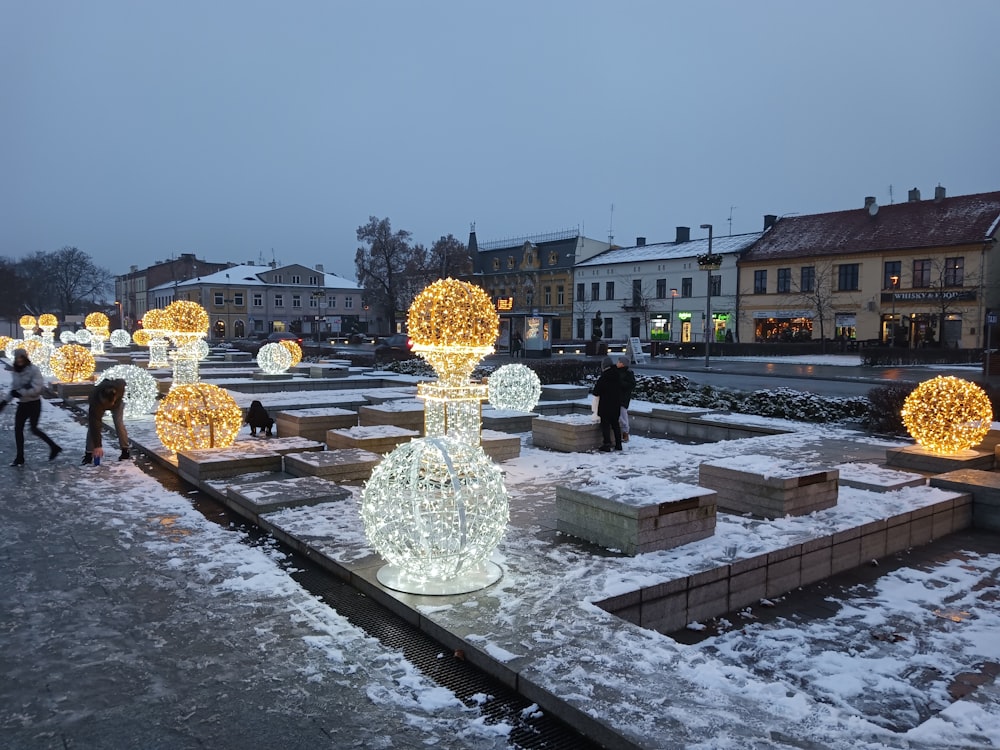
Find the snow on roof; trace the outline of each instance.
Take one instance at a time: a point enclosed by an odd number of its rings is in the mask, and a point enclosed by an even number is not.
[[[622,263],[631,263],[686,258],[692,258],[708,251],[708,238],[679,243],[670,242],[649,244],[631,247],[610,249],[588,260],[576,264],[575,268]],[[750,246],[762,236],[761,232],[718,237],[713,237],[712,252],[716,254],[723,254],[741,252]]]
[[[260,277],[267,272],[278,270],[267,266],[243,265],[237,265],[213,273],[178,282],[169,282],[153,287],[149,291],[177,288],[183,288],[206,285],[272,286],[297,286],[290,284],[268,282]],[[328,289],[340,289],[361,291],[361,287],[355,282],[333,274],[309,269],[315,274],[320,274],[323,279],[322,287]],[[301,285],[305,287],[314,288],[318,285]]]

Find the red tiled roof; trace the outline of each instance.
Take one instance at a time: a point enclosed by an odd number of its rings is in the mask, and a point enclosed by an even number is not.
[[[845,211],[782,218],[742,255],[742,262],[762,259],[824,254],[844,254],[873,251],[886,251],[944,247],[983,242],[991,230],[995,235],[1000,214],[1000,192],[947,197],[939,201],[931,199],[879,207],[874,217],[863,207]]]

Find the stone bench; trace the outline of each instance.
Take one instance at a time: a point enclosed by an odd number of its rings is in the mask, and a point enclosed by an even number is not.
[[[425,414],[424,404],[418,401],[406,399],[389,401],[379,404],[363,405],[358,408],[359,426],[391,425],[423,434]]]
[[[383,404],[394,401],[414,401],[416,394],[416,386],[411,389],[386,388],[376,391],[370,391],[365,393],[365,397],[368,403],[374,405]]]
[[[325,442],[327,430],[346,428],[358,425],[358,414],[354,410],[332,407],[327,408],[310,408],[276,412],[275,419],[278,434],[282,436],[297,436],[321,442]]]
[[[348,429],[331,430],[327,432],[326,445],[331,450],[347,448],[358,448],[381,455],[389,453],[399,445],[420,436],[419,432],[389,425],[378,426],[359,426]]]
[[[227,351],[224,355],[224,361],[229,362],[250,362],[254,360],[253,356],[250,352],[236,351]]]
[[[521,442],[519,436],[485,429],[481,431],[481,444],[485,453],[497,463],[520,457]]]
[[[308,369],[308,376],[311,378],[341,378],[346,377],[349,373],[349,369],[345,367],[325,365],[311,365]]]
[[[985,450],[967,449],[954,454],[943,455],[935,453],[919,445],[902,447],[886,449],[886,465],[926,473],[939,474],[964,469],[976,469],[991,470],[994,465],[994,450]]]
[[[482,414],[482,426],[488,429],[508,433],[519,433],[531,431],[534,419],[538,416],[536,413],[507,410],[483,409]]]
[[[231,484],[226,489],[227,497],[235,503],[255,516],[264,513],[280,509],[313,505],[342,500],[351,497],[351,491],[325,479],[317,477],[296,477],[298,478]]]
[[[254,472],[280,472],[282,468],[282,455],[293,452],[321,451],[325,448],[324,443],[293,437],[292,438],[250,439],[236,442],[232,447],[202,449],[177,452],[178,472],[186,479],[195,483],[205,480],[226,478]]]
[[[930,478],[930,486],[971,494],[972,500],[972,523],[974,527],[1000,532],[1000,474],[989,471],[974,469],[960,469]]]
[[[589,386],[566,384],[549,384],[541,386],[541,391],[540,400],[545,401],[569,401],[587,398],[590,394],[590,390]]]
[[[718,491],[717,502],[719,509],[742,514],[748,513],[759,518],[779,518],[789,515],[806,515],[815,511],[835,506],[837,502],[839,473],[835,470],[824,470],[768,456],[745,455],[701,464],[699,470],[699,485]]]
[[[565,452],[586,452],[595,450],[601,446],[603,442],[598,419],[590,413],[537,417],[532,424],[532,441],[534,446]]]
[[[838,484],[843,486],[877,492],[889,492],[907,487],[924,486],[927,481],[923,475],[886,468],[875,464],[857,463],[845,463],[832,467],[839,472]]]
[[[367,450],[352,448],[342,448],[333,450],[287,454],[284,458],[284,472],[297,477],[312,476],[335,482],[369,479],[372,469],[383,459],[381,455]]]
[[[631,555],[672,548],[714,535],[716,523],[716,492],[697,486],[678,483],[652,482],[646,476],[635,478],[617,490],[618,497],[606,497],[612,491],[588,486],[581,488],[556,486],[556,530]]]

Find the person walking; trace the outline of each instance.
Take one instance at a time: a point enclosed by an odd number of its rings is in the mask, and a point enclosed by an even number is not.
[[[512,358],[517,358],[521,356],[523,344],[523,340],[520,333],[516,330],[511,333],[511,352]]]
[[[598,397],[597,414],[600,419],[600,424],[603,442],[599,450],[603,452],[622,451],[622,435],[619,421],[620,417],[622,398],[622,389],[618,371],[610,357],[606,356],[602,361],[602,372],[593,389],[592,394]],[[614,445],[611,442],[611,435],[613,431],[615,439]]]
[[[105,413],[111,411],[121,451],[119,460],[125,460],[130,458],[128,433],[124,423],[124,401],[126,386],[126,381],[122,379],[108,379],[96,384],[88,396],[88,427],[85,451],[81,464],[89,464],[96,458],[100,459],[104,454],[102,439],[103,420]]]
[[[628,408],[636,383],[635,373],[629,369],[629,358],[623,355],[619,357],[617,363],[618,373],[621,383],[622,395],[619,421],[621,428],[622,441],[626,443],[629,439],[630,426],[628,412]]]
[[[11,466],[20,466],[25,463],[24,448],[24,427],[27,422],[33,435],[44,441],[50,448],[49,461],[54,460],[63,449],[37,426],[41,412],[41,395],[44,388],[44,380],[37,366],[32,364],[25,349],[17,347],[14,351],[10,388],[7,395],[3,400],[4,407],[13,397],[19,400],[15,415],[15,434],[16,456]]]

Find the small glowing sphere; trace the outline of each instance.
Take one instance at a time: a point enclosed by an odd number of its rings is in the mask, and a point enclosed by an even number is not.
[[[243,420],[242,411],[229,393],[220,387],[206,383],[194,383],[174,386],[160,404],[155,417],[157,435],[166,449],[177,451],[230,447],[235,442]]]
[[[108,329],[110,321],[107,315],[101,312],[92,312],[85,317],[85,327],[93,332],[95,330]]]
[[[19,324],[22,329],[33,329],[37,324],[36,318],[31,315],[22,315],[19,320]]]
[[[418,346],[430,346],[487,347],[492,350],[499,332],[499,318],[489,295],[481,288],[472,284],[448,278],[434,282],[418,294],[409,308],[408,317],[408,332],[414,343],[414,349]]]
[[[140,346],[148,346],[151,339],[151,336],[148,330],[144,329],[137,329],[132,335],[132,339],[134,343]]]
[[[90,344],[93,337],[90,331],[85,328],[83,328],[75,332],[74,338],[77,344],[86,345]]]
[[[939,454],[953,454],[977,445],[986,437],[992,422],[992,406],[986,393],[976,384],[951,376],[934,378],[920,384],[906,399],[901,413],[904,425],[916,442],[926,449]]]
[[[39,327],[52,329],[58,326],[58,320],[56,316],[52,314],[42,314],[38,319],[38,323]]]
[[[147,415],[153,411],[158,395],[157,381],[143,369],[133,365],[115,365],[104,371],[96,382],[98,384],[104,380],[122,379],[127,383],[123,403],[123,413],[126,418],[135,418]]]
[[[168,317],[163,309],[154,308],[146,312],[143,318],[143,328],[149,331],[156,331],[165,330],[169,325]]]
[[[204,339],[199,339],[188,345],[191,349],[195,358],[200,361],[206,360],[210,353],[210,347]]]
[[[207,334],[209,327],[209,316],[205,309],[195,302],[183,300],[179,300],[169,304],[164,310],[166,318],[166,328],[173,332],[193,334]]]
[[[521,364],[508,364],[497,369],[488,379],[488,398],[490,403],[495,409],[528,412],[532,411],[538,403],[541,393],[541,385],[537,374],[530,368]]]
[[[269,374],[278,374],[287,371],[292,362],[292,356],[288,349],[283,346],[279,343],[268,343],[261,347],[257,355],[257,363],[263,372]]]
[[[67,330],[63,330],[60,334],[59,338],[61,342],[65,344],[72,343],[76,343],[76,336],[74,332]]]
[[[302,350],[297,342],[289,340],[281,340],[277,343],[286,348],[291,356],[291,362],[290,366],[293,367],[302,361]]]
[[[398,446],[376,466],[362,492],[361,513],[367,540],[385,560],[418,581],[449,580],[485,561],[503,537],[509,518],[509,502],[501,471],[483,451],[481,447],[447,437],[416,439]]]
[[[117,329],[111,333],[109,339],[112,346],[116,348],[126,348],[130,346],[132,338],[128,331],[121,329]]]
[[[6,352],[6,350],[13,339],[11,337],[5,336],[0,335],[0,352]]]
[[[81,382],[90,379],[94,373],[96,364],[93,356],[89,350],[79,344],[68,344],[56,349],[51,358],[50,362],[54,375],[63,382]]]

